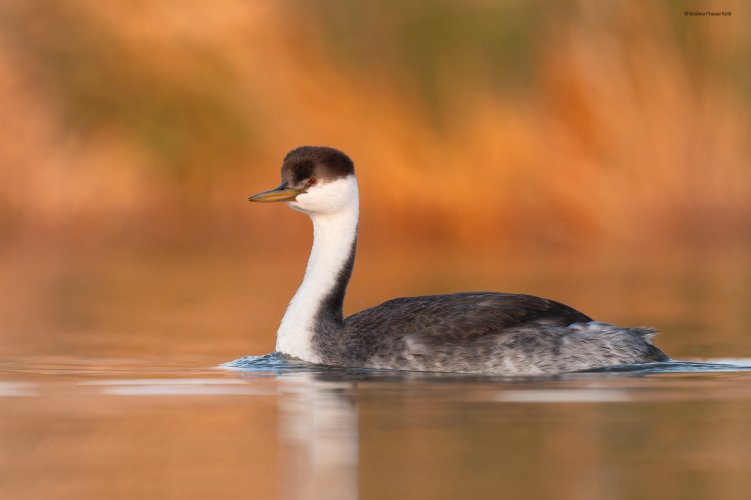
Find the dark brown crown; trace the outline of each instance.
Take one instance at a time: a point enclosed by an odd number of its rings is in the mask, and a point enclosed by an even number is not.
[[[312,177],[325,182],[331,181],[354,174],[354,165],[351,159],[344,153],[334,148],[315,146],[302,146],[292,150],[285,156],[282,167],[282,180],[292,187],[300,185]]]

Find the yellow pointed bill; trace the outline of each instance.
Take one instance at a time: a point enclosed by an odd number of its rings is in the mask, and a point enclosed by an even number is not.
[[[277,187],[277,188],[267,191],[259,193],[249,197],[249,201],[254,202],[270,202],[291,201],[295,200],[296,196],[304,192],[304,190],[289,188],[282,186]]]

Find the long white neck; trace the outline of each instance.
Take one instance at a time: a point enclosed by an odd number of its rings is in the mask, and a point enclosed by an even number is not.
[[[359,209],[356,181],[352,178],[333,182],[347,184],[337,189],[346,193],[345,203],[330,212],[321,213],[305,209],[305,195],[298,196],[299,204],[291,203],[292,208],[306,212],[310,215],[314,229],[313,245],[303,281],[290,303],[277,332],[276,350],[303,360],[316,363],[324,362],[314,346],[314,336],[326,329],[341,328],[341,308],[345,289],[350,276],[354,255],[357,232]]]

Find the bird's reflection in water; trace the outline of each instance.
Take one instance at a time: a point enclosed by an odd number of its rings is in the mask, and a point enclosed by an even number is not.
[[[697,392],[696,381],[687,376],[729,373],[735,376],[751,370],[751,360],[679,361],[622,366],[596,372],[540,377],[493,377],[463,374],[334,368],[289,360],[275,352],[264,356],[247,357],[222,365],[250,377],[274,377],[275,393],[278,399],[278,443],[281,454],[280,475],[282,498],[289,499],[358,499],[359,489],[371,492],[375,484],[387,498],[413,498],[419,491],[422,498],[434,498],[437,493],[481,478],[473,484],[478,492],[502,482],[530,492],[530,498],[546,498],[550,492],[549,484],[525,481],[526,474],[539,474],[538,465],[530,469],[478,469],[464,458],[468,450],[491,463],[504,460],[506,449],[526,458],[519,464],[532,464],[542,456],[551,455],[545,466],[572,476],[561,487],[576,488],[581,463],[594,467],[600,453],[620,461],[623,443],[618,437],[624,424],[623,414],[656,421],[650,432],[658,440],[663,429],[674,425],[674,416],[656,412],[668,400],[689,405],[707,399],[747,398],[732,383],[724,393],[721,379],[698,378],[701,387],[711,384],[712,392]],[[409,455],[393,447],[374,449],[375,441],[423,443],[429,454]],[[554,444],[587,438],[589,445],[575,454],[571,447]],[[654,453],[654,448],[634,443],[634,453]],[[426,474],[434,478],[428,485],[421,481]],[[389,421],[388,430],[384,433],[382,424]]]
[[[280,399],[279,438],[282,451],[282,465],[281,490],[285,499],[355,499],[358,495],[358,411],[349,393],[354,382],[332,380],[320,374],[310,373],[296,373],[279,378]]]

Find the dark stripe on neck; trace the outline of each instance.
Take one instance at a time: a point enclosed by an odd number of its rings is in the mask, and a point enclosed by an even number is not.
[[[315,316],[314,325],[313,345],[325,358],[335,356],[340,344],[340,335],[344,326],[344,321],[342,308],[347,286],[353,270],[356,251],[357,237],[357,230],[355,230],[355,237],[352,243],[349,255],[337,276],[334,286],[323,299]]]

